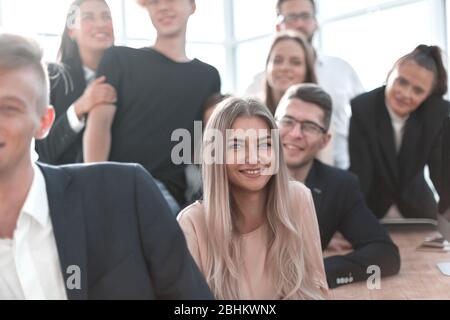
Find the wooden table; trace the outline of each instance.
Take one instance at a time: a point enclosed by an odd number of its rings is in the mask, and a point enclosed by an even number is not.
[[[423,241],[426,237],[438,233],[430,227],[421,227],[407,228],[404,226],[390,230],[390,235],[399,248],[401,257],[401,270],[397,275],[381,279],[381,289],[368,289],[366,282],[362,282],[345,285],[331,290],[332,295],[336,299],[403,299],[450,299],[450,277],[442,274],[436,265],[439,262],[450,262],[450,252],[444,252],[418,251],[417,248]]]

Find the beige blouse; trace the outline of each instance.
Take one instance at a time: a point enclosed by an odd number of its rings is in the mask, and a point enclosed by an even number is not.
[[[261,227],[249,233],[241,235],[242,239],[242,253],[246,274],[242,275],[240,282],[242,286],[243,295],[242,299],[250,299],[267,300],[278,299],[275,290],[275,284],[268,271],[267,262],[268,243],[267,224],[263,224]],[[306,270],[313,270],[311,274],[305,275],[305,277],[312,277],[313,282],[322,293],[324,297],[328,297],[328,288],[324,268],[318,224],[311,193],[302,183],[291,181],[290,186],[292,193],[293,208],[298,214],[302,228],[301,233],[304,246]],[[179,223],[185,235],[189,249],[201,272],[205,275],[207,230],[203,204],[197,201],[183,210],[178,217]]]

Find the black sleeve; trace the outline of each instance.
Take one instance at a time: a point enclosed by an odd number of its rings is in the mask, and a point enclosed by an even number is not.
[[[445,212],[450,206],[450,117],[447,118],[444,124],[443,134],[442,141],[442,170],[441,168],[442,174],[442,181],[440,198],[439,207],[439,212]]]
[[[364,129],[364,125],[355,109],[352,101],[352,116],[350,120],[349,137],[349,144],[350,166],[349,170],[355,174],[359,179],[363,193],[366,197],[369,194],[374,172],[372,159],[367,136]]]
[[[380,224],[378,220],[372,213],[365,203],[364,199],[359,187],[356,177],[350,176],[345,185],[346,190],[345,204],[340,217],[340,224],[337,230],[352,244],[354,251],[346,255],[327,257],[324,261],[328,284],[330,288],[338,287],[337,278],[344,277],[352,277],[355,281],[366,281],[370,275],[367,272],[367,268],[372,265],[380,266],[381,276],[388,276],[398,273],[400,268],[400,256],[397,246],[393,243],[385,229]]]
[[[96,74],[97,78],[104,76],[106,77],[106,82],[112,86],[116,90],[117,96],[117,101],[121,100],[122,76],[122,65],[120,56],[126,52],[120,52],[121,48],[116,47],[112,47],[107,49],[104,54],[100,63]],[[132,59],[134,57],[130,56],[128,58]],[[127,57],[124,57],[125,60]]]
[[[157,299],[166,299],[171,300],[180,299],[187,300],[198,299],[211,300],[213,296],[203,276],[198,269],[189,251],[182,231],[155,183],[148,173],[140,166],[136,166],[136,203],[143,250],[156,295]]]
[[[443,195],[443,166],[446,164],[442,162],[444,149],[445,139],[449,139],[445,135],[445,128],[447,117],[448,119],[449,111],[448,103],[444,103],[446,104],[441,107],[443,111],[441,120],[433,121],[433,125],[439,125],[439,132],[434,140],[432,145],[431,150],[427,163],[429,167],[430,173],[430,177],[432,181],[434,186],[440,197],[444,196]]]
[[[68,120],[66,112],[56,120],[48,134],[46,138],[41,140],[36,140],[35,145],[35,149],[39,156],[39,161],[50,164],[56,165],[61,164],[60,161],[61,156],[69,149],[73,147],[71,146],[76,142],[78,137],[83,131],[76,133],[71,127]]]
[[[72,148],[78,137],[82,132],[76,133],[71,127],[68,120],[66,111],[69,106],[60,106],[60,102],[56,101],[55,96],[55,92],[58,90],[69,90],[68,84],[66,81],[70,75],[64,70],[51,63],[48,67],[49,76],[51,81],[50,85],[51,89],[50,94],[50,103],[54,106],[57,117],[53,125],[45,139],[35,141],[35,149],[39,156],[39,161],[50,164],[56,165],[61,164],[61,157],[66,151]],[[57,108],[62,108],[62,114],[58,115],[61,111]]]

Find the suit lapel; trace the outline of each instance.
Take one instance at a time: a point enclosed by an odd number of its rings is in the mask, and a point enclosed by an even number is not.
[[[317,162],[315,159],[312,166],[305,181],[305,185],[310,189],[312,194],[316,212],[317,216],[321,216],[322,202],[322,193],[323,193],[322,189],[323,189],[321,185],[317,176]]]
[[[415,166],[422,161],[416,161],[423,158],[422,157],[423,152],[420,152],[420,149],[424,151],[421,143],[422,139],[421,135],[423,132],[422,127],[422,123],[418,114],[418,110],[412,113],[406,123],[404,133],[400,150],[398,157],[398,162],[400,170],[400,181],[402,184],[406,183],[411,177],[407,176],[411,173],[416,172]]]
[[[381,101],[379,100],[377,104],[377,120],[378,141],[381,147],[382,155],[386,162],[388,167],[388,171],[391,176],[392,182],[397,183],[399,179],[397,157],[397,152],[395,146],[393,129],[388,111],[384,101],[384,91],[382,95]]]
[[[39,164],[44,174],[46,182],[50,214],[64,280],[67,296],[69,300],[82,300],[87,299],[87,286],[88,282],[87,265],[86,238],[82,207],[82,200],[80,192],[68,191],[71,178],[64,170]],[[81,288],[70,289],[68,285],[76,283],[77,269],[79,272]]]

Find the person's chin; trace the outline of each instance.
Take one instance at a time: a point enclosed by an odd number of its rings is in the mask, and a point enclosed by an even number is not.
[[[304,167],[308,161],[306,159],[302,158],[297,158],[295,159],[286,159],[286,164],[289,169],[295,169]]]
[[[259,177],[255,178],[242,177],[240,178],[241,182],[240,188],[244,191],[251,192],[257,192],[263,190],[266,185],[270,177],[267,175],[260,175]]]

